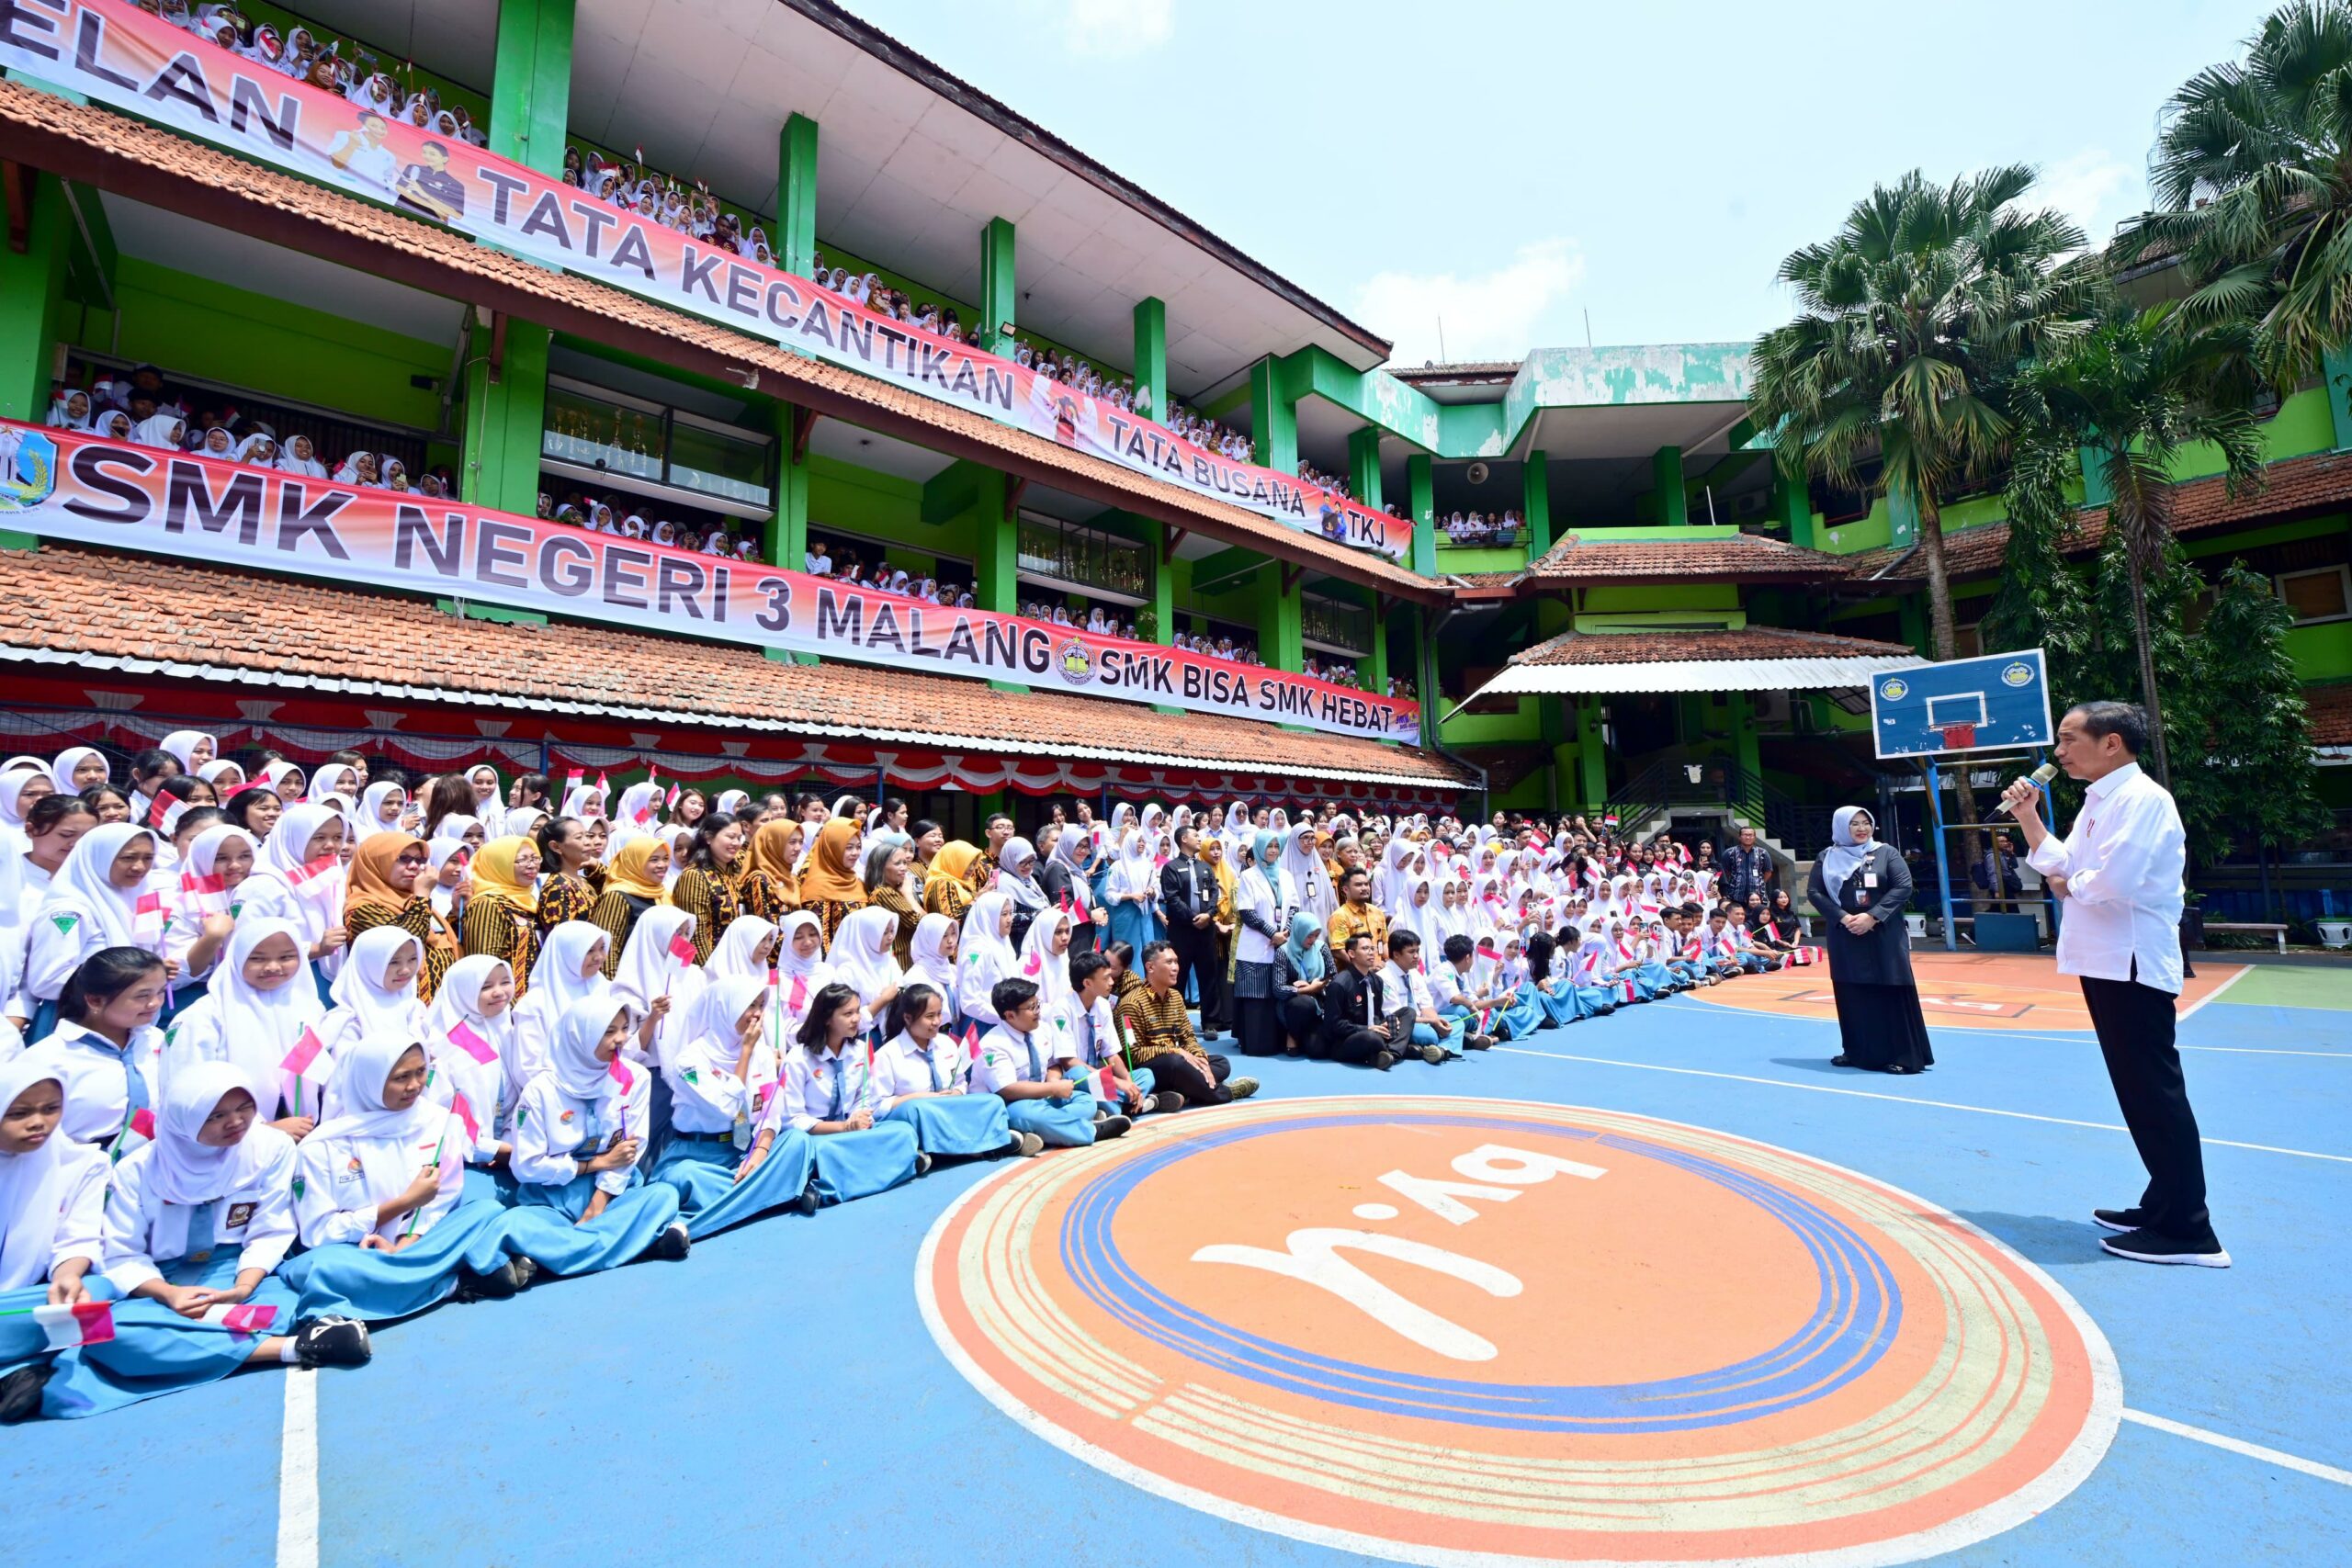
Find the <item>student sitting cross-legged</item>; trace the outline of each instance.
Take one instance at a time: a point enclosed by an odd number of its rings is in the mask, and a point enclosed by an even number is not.
[[[766,1013],[772,1003],[764,976],[727,976],[706,984],[688,1006],[682,1030],[671,1030],[661,1070],[669,1086],[672,1131],[651,1179],[677,1189],[690,1231],[697,1238],[772,1210],[791,1206],[811,1214],[818,1204],[810,1184],[816,1163],[810,1135],[796,1127],[771,1123],[765,1113],[780,1091],[783,1065],[769,1043]]]
[[[975,1053],[944,1033],[944,998],[934,987],[916,980],[899,989],[888,1011],[888,1040],[874,1053],[874,1090],[882,1107],[881,1120],[911,1125],[922,1152],[931,1157],[1035,1156],[1045,1145],[1036,1134],[1012,1131],[1004,1100],[972,1085]]]
[[[975,1085],[1003,1100],[1012,1128],[1036,1134],[1048,1147],[1085,1146],[1102,1137],[1116,1137],[1132,1125],[1125,1114],[1097,1115],[1097,1103],[1074,1077],[1063,1042],[1048,1040],[1043,1024],[1041,993],[1035,983],[1016,977],[996,981],[987,1004],[1000,1021],[978,1041],[980,1055],[971,1077]]]
[[[810,1135],[814,1142],[815,1190],[822,1204],[838,1203],[884,1191],[929,1169],[929,1157],[922,1153],[914,1127],[903,1121],[879,1121],[872,1060],[862,1043],[861,995],[849,985],[830,981],[813,997],[786,1066],[785,1091],[771,1107],[771,1118]]]

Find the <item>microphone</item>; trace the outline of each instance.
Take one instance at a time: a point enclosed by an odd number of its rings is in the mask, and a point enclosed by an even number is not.
[[[2052,762],[2044,762],[2033,770],[2029,776],[2037,786],[2046,786],[2059,773],[2057,765]],[[2014,817],[2014,813],[2006,801],[1996,808],[1995,815]]]

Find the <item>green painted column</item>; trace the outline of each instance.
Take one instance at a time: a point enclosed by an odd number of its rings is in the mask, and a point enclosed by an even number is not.
[[[1349,440],[1350,476],[1356,499],[1363,504],[1375,511],[1381,510],[1384,504],[1380,448],[1381,432],[1377,426],[1367,425],[1351,433]]]
[[[1688,506],[1683,470],[1681,448],[1673,445],[1657,448],[1653,458],[1654,490],[1657,499],[1657,514],[1654,521],[1662,525],[1680,526],[1688,524]]]
[[[1543,450],[1531,450],[1523,466],[1522,479],[1522,515],[1526,525],[1528,555],[1531,560],[1542,556],[1551,547],[1554,538],[1549,503],[1548,457]]]
[[[1012,328],[1016,321],[1015,226],[1008,220],[993,217],[982,230],[982,276],[978,345],[988,353],[1009,355],[1012,348]]]
[[[510,320],[497,380],[493,381],[489,359],[494,334],[476,318],[467,357],[464,444],[460,498],[475,505],[532,515],[538,491],[550,333],[545,328]]]
[[[1001,470],[978,468],[971,504],[974,516],[974,596],[978,608],[1001,614],[1015,614],[1019,604],[1017,525],[1009,513],[1010,479]],[[1024,691],[1028,687],[1019,682],[990,681],[990,686],[1001,691]]]
[[[1933,657],[1931,631],[1927,603],[1923,593],[1907,594],[1897,602],[1899,634],[1901,640],[1910,645],[1924,658]]]
[[[1808,486],[1802,478],[1789,475],[1776,464],[1772,471],[1770,502],[1772,519],[1788,528],[1792,542],[1803,547],[1815,547],[1816,536]]]
[[[56,177],[27,167],[22,172],[32,192],[28,214],[7,213],[9,224],[23,220],[26,243],[23,253],[0,243],[0,416],[37,424],[47,417],[56,370],[55,349],[62,334],[64,286],[74,235],[62,184]]]
[[[2083,489],[2083,503],[2087,506],[2106,506],[2113,498],[2107,480],[2101,451],[2096,446],[2086,446],[2078,448],[2078,460]],[[2338,451],[2345,448],[2346,434],[2340,415],[2335,438]],[[2329,371],[2328,379],[2333,396],[2334,373]]]
[[[1251,367],[1250,388],[1255,460],[1259,466],[1287,474],[1295,474],[1297,467],[1295,405],[1281,395],[1282,378],[1277,362],[1269,355]]]
[[[765,558],[787,571],[805,570],[808,539],[808,505],[810,471],[805,458],[795,463],[796,410],[790,403],[777,401],[772,405],[773,423],[777,447],[776,475],[774,493],[775,513],[763,530]],[[814,664],[820,662],[817,655],[806,652],[787,653],[770,649],[767,655],[781,661]]]
[[[1608,795],[1606,760],[1600,718],[1603,699],[1598,695],[1586,695],[1577,705],[1579,800],[1576,804],[1582,808],[1596,808],[1606,802]]]
[[[1407,473],[1408,498],[1408,507],[1412,529],[1412,544],[1408,565],[1413,571],[1425,576],[1436,576],[1432,458],[1429,455],[1417,453],[1408,457]]]
[[[1166,306],[1162,300],[1155,297],[1139,300],[1133,309],[1134,346],[1133,367],[1139,408],[1151,418],[1164,421],[1168,406]]]
[[[778,225],[774,250],[784,270],[806,278],[814,273],[818,250],[816,229],[819,130],[818,123],[796,112],[788,118],[779,134]]]
[[[498,16],[488,150],[551,176],[561,174],[567,125],[573,37],[574,0],[497,0]]]
[[[1917,506],[1908,497],[1891,490],[1884,496],[1889,521],[1891,543],[1897,547],[1907,547],[1918,541],[1920,521]]]
[[[1283,586],[1283,568],[1278,560],[1258,573],[1255,588],[1259,655],[1268,667],[1292,672],[1299,671],[1303,663],[1303,572],[1286,591]]]

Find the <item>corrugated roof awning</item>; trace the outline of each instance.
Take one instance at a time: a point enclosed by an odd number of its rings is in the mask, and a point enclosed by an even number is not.
[[[1908,652],[1901,656],[1713,660],[1634,663],[1510,666],[1500,672],[1476,695],[1526,694],[1589,694],[1804,690],[1866,685],[1875,675],[1925,662]]]

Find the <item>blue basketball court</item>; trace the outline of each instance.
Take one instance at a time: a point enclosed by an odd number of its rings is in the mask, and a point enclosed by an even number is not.
[[[974,1187],[1120,1150],[1089,1153],[952,1169],[814,1219],[774,1218],[698,1245],[689,1260],[547,1284],[514,1301],[447,1309],[379,1331],[375,1364],[356,1371],[253,1374],[99,1419],[0,1432],[23,1555],[209,1566],[750,1562],[1328,1564],[1368,1559],[1099,1469],[995,1404],[941,1348],[916,1286],[927,1235]],[[2120,1422],[2077,1481],[2037,1513],[1929,1559],[1968,1564],[2340,1563],[2352,1559],[2352,1382],[2341,1374],[2352,1277],[2343,1259],[2352,1198],[2352,972],[2266,966],[2246,971],[2181,1026],[2228,1271],[2146,1268],[2103,1256],[2087,1211],[2134,1200],[2141,1180],[2092,1040],[2078,1032],[1935,1026],[1936,1069],[1908,1080],[1830,1069],[1835,1031],[1822,1021],[1673,998],[1435,1068],[1410,1063],[1385,1075],[1287,1060],[1262,1064],[1261,1106],[1309,1097],[1458,1098],[1631,1114],[1784,1150],[1939,1205],[2020,1256],[2102,1337],[2120,1378]],[[1607,1241],[1611,1269],[1637,1270],[1676,1247],[1672,1225]],[[1335,1197],[1307,1182],[1255,1195],[1262,1208],[1313,1217]],[[1921,1561],[1921,1551],[1862,1544],[1821,1562]],[[1131,1145],[1230,1113],[1197,1111],[1137,1129]],[[1564,1221],[1543,1231],[1565,1255],[1604,1244]],[[1562,1313],[1559,1335],[1640,1330]],[[1415,1562],[1493,1561],[1422,1550],[1386,1554]],[[1269,1273],[1250,1290],[1301,1289]],[[1414,1271],[1374,1269],[1403,1290]]]

